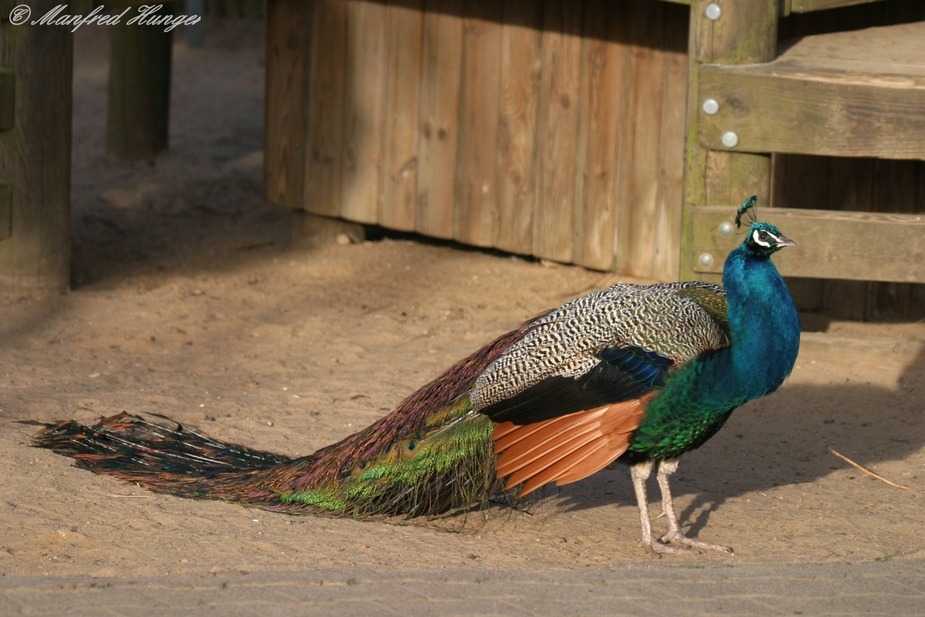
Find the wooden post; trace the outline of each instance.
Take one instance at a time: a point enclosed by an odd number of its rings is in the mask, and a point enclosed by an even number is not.
[[[137,160],[150,157],[167,148],[168,136],[172,32],[164,32],[163,26],[148,26],[128,23],[129,17],[110,28],[111,35],[109,92],[106,149],[110,156],[126,160]],[[173,10],[171,3],[167,3],[158,14],[170,14]]]
[[[684,217],[682,229],[681,279],[694,278],[694,233],[693,216],[695,207],[707,205],[737,205],[750,195],[757,194],[761,204],[769,204],[772,157],[768,154],[755,154],[710,150],[701,143],[698,120],[703,102],[699,87],[699,73],[701,64],[737,64],[765,62],[775,58],[777,41],[778,0],[739,0],[735,2],[716,2],[708,0],[692,0],[689,45],[690,63],[684,191]],[[725,256],[712,256],[720,259]]]
[[[0,129],[0,273],[0,290],[15,293],[66,292],[69,280],[69,225],[72,76],[72,35],[68,28],[48,25],[11,25],[5,13],[0,19],[0,66],[7,70],[1,96],[13,98],[11,111]],[[42,15],[57,5],[54,1],[36,0],[29,3],[34,15]],[[9,110],[8,100],[0,105]]]

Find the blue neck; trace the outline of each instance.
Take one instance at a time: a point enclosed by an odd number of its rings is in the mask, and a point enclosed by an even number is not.
[[[777,389],[792,370],[799,350],[800,326],[796,308],[785,283],[770,259],[751,256],[743,245],[730,253],[724,265],[723,282],[727,297],[727,310],[732,341],[730,347],[714,355],[706,362],[721,382],[725,382],[716,394],[724,393],[739,400],[737,404],[763,396]]]

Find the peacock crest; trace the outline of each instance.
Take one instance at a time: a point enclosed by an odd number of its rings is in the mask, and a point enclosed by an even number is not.
[[[783,235],[781,231],[773,224],[759,220],[757,213],[757,195],[753,195],[744,202],[737,210],[735,218],[736,229],[741,229],[743,215],[747,215],[750,220],[750,224],[744,244],[751,254],[760,257],[768,257],[786,246],[796,246],[795,242]]]

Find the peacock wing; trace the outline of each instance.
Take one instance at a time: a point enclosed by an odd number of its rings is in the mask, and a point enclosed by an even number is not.
[[[575,376],[552,374],[506,397],[478,408],[480,412],[496,422],[510,421],[518,425],[529,424],[603,406],[607,404],[636,399],[662,385],[666,376],[675,364],[674,360],[636,346],[606,347],[594,354],[595,363],[586,371]]]
[[[622,284],[576,299],[535,321],[524,337],[493,362],[477,378],[471,394],[474,409],[498,423],[493,436],[497,458],[496,472],[510,487],[522,483],[521,495],[552,481],[562,485],[579,480],[607,466],[625,452],[644,415],[645,407],[673,369],[704,351],[728,346],[722,288],[704,283],[675,283],[647,286]]]

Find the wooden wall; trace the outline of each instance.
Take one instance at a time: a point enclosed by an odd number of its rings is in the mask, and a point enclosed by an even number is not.
[[[687,63],[687,7],[648,1],[578,0],[508,0],[476,3],[459,0],[406,0],[389,4],[351,0],[316,0],[309,6],[295,0],[279,0],[270,4],[267,181],[269,199],[314,213],[488,247],[649,278],[674,278],[678,269]]]
[[[685,132],[689,6],[651,0],[498,0],[490,3],[455,0],[394,0],[390,2],[347,0],[272,0],[268,7],[266,192],[271,201],[318,214],[405,231],[646,278],[668,280],[678,277]],[[773,206],[905,212],[925,212],[925,162],[778,156],[774,157]],[[920,318],[925,316],[925,285],[800,279],[791,282],[801,306],[853,318]],[[819,32],[925,19],[925,1],[897,0],[785,18],[780,25],[780,39]]]

